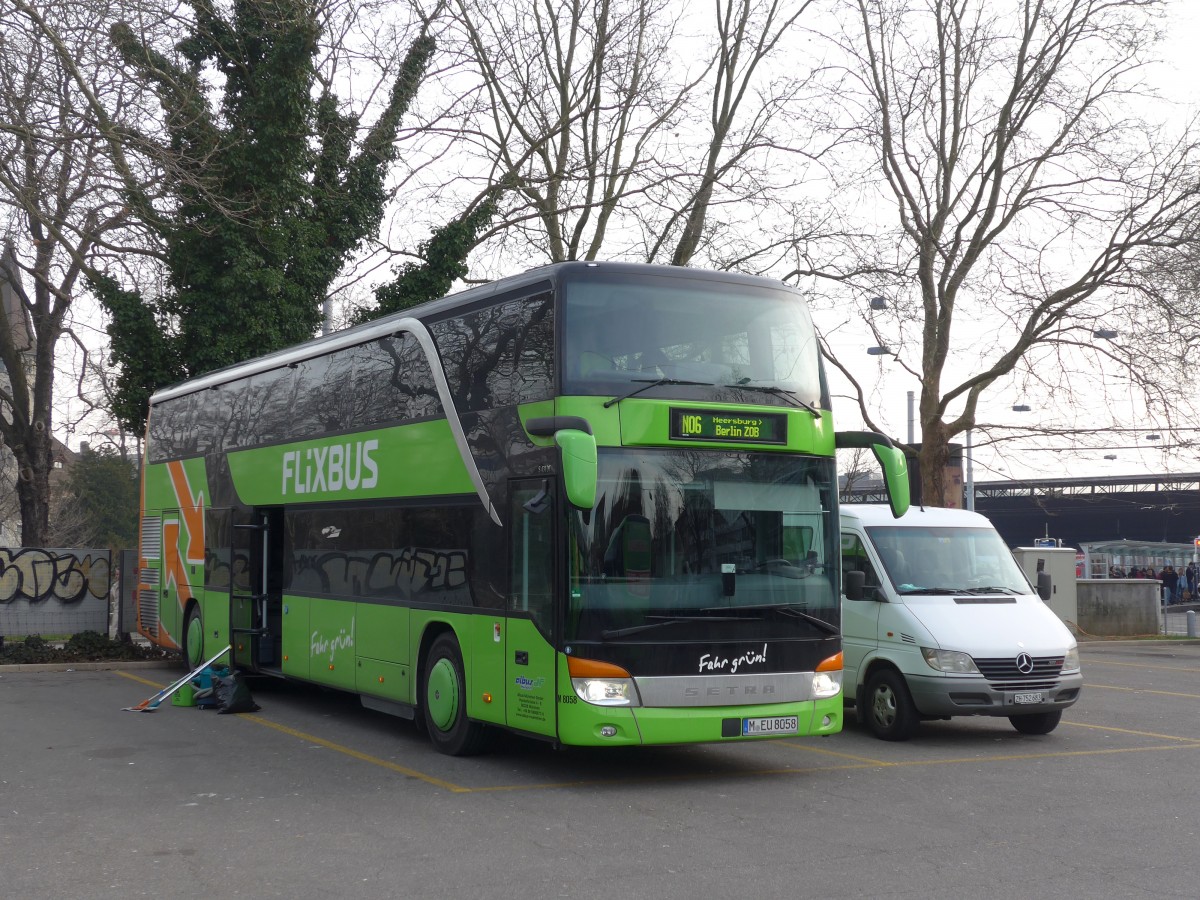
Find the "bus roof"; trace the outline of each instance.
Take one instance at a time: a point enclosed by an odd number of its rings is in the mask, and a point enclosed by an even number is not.
[[[780,282],[768,278],[737,273],[676,266],[613,262],[571,261],[548,265],[461,291],[436,300],[396,312],[367,323],[317,337],[309,341],[228,366],[158,390],[150,397],[151,404],[183,396],[259,372],[267,371],[391,334],[395,331],[395,323],[405,318],[422,319],[542,282],[555,286],[566,275],[600,269],[607,274],[631,274],[685,277],[697,275],[738,284],[779,286]]]

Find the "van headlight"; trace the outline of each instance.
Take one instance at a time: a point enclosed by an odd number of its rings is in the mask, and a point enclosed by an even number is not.
[[[964,652],[921,647],[921,652],[927,664],[932,668],[938,671],[953,674],[980,674],[971,656]]]
[[[1080,660],[1077,646],[1073,646],[1066,652],[1062,668],[1062,673],[1075,672],[1080,669]]]

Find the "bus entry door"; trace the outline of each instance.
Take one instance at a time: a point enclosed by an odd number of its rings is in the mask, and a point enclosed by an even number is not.
[[[505,644],[506,721],[510,727],[552,737],[556,735],[555,674],[556,653],[553,646],[555,530],[557,511],[555,483],[550,477],[510,481],[509,558],[511,576]]]

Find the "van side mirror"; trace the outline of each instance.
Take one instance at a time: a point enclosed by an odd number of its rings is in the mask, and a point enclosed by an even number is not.
[[[843,583],[844,593],[848,600],[856,601],[864,599],[865,591],[865,581],[866,577],[865,572],[858,570],[850,570],[843,573]]]
[[[872,450],[883,471],[885,485],[892,513],[895,518],[899,518],[905,514],[910,507],[911,495],[906,457],[903,450],[896,446],[887,436],[875,432],[853,431],[835,433],[835,447],[839,449],[865,447]]]
[[[526,431],[531,435],[543,437],[553,437],[560,451],[560,461],[567,500],[573,506],[582,510],[590,510],[595,506],[598,478],[597,444],[589,422],[585,418],[574,416],[533,417],[525,422]]]
[[[1052,587],[1052,578],[1049,572],[1042,571],[1037,573],[1037,592],[1040,597],[1045,603],[1049,604],[1053,592]]]

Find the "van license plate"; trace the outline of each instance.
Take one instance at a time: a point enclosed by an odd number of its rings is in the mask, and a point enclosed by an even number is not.
[[[747,718],[742,720],[742,736],[756,736],[798,734],[798,717],[794,716],[778,717]]]
[[[1023,692],[1013,694],[1013,703],[1018,704],[1037,704],[1045,702],[1044,692]]]

